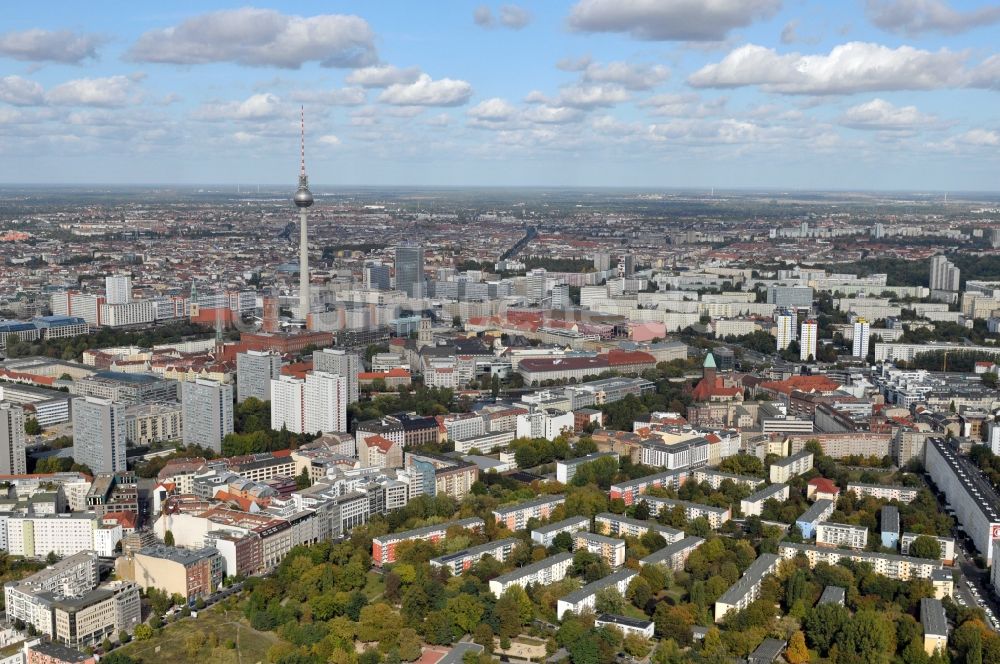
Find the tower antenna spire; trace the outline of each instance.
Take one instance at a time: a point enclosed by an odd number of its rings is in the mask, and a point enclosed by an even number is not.
[[[304,105],[300,107],[300,155],[301,159],[300,166],[300,177],[305,177],[306,173],[305,168],[305,153],[304,130]]]

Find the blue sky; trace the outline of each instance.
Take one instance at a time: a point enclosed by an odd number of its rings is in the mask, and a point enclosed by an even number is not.
[[[299,105],[306,107],[308,170],[317,189],[342,185],[522,185],[949,190],[1000,190],[1000,5],[970,0],[586,0],[505,3],[447,2],[306,2],[251,5],[221,2],[9,4],[0,31],[0,182],[270,184],[296,181]]]

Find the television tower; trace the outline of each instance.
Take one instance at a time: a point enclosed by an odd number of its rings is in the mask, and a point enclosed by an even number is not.
[[[308,316],[310,309],[310,285],[308,255],[307,209],[315,202],[308,186],[308,179],[305,168],[304,125],[304,106],[300,110],[300,170],[298,188],[293,198],[295,205],[299,208],[300,226],[300,243],[299,308],[298,317],[308,324]]]

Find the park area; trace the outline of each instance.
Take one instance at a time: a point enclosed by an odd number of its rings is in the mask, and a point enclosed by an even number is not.
[[[253,664],[270,661],[268,651],[273,646],[283,642],[274,632],[263,632],[252,629],[240,611],[225,607],[228,603],[224,603],[199,613],[198,618],[188,618],[159,630],[149,639],[129,643],[118,652],[144,664],[163,662],[201,662],[210,661],[216,664]]]

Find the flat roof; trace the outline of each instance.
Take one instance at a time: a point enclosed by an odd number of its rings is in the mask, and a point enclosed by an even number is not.
[[[775,565],[779,559],[777,555],[764,552],[746,570],[739,580],[723,593],[717,601],[722,603],[731,605],[735,604],[749,592],[750,588],[760,582],[763,578]]]
[[[846,596],[846,589],[838,586],[826,586],[817,603],[819,605],[831,603],[843,604]]]
[[[881,532],[889,532],[898,534],[900,529],[900,521],[898,507],[887,505],[881,509],[880,525]]]
[[[748,657],[748,662],[761,662],[759,661],[771,662],[775,661],[785,650],[787,643],[781,640],[772,638],[765,638],[758,646]]]
[[[946,637],[948,634],[948,627],[946,613],[941,601],[933,598],[922,598],[920,605],[920,616],[925,635],[942,636]]]
[[[497,577],[493,580],[503,584],[511,582],[526,576],[555,565],[560,564],[573,558],[573,554],[568,552],[563,552],[545,558],[541,560],[521,567]]]
[[[461,559],[465,557],[493,551],[501,547],[510,546],[514,546],[521,541],[516,538],[506,538],[499,540],[493,541],[480,545],[467,548],[456,552],[431,559],[431,562],[436,562],[440,564],[445,564],[453,560]]]
[[[752,502],[757,502],[762,500],[766,500],[779,492],[783,489],[788,487],[788,485],[784,483],[775,483],[767,486],[751,494],[742,500]]]
[[[498,507],[492,511],[495,514],[505,514],[511,512],[518,511],[544,505],[563,502],[565,501],[565,496],[560,494],[541,496],[538,498],[518,503]]]
[[[657,522],[649,520],[640,520],[615,514],[608,512],[596,514],[595,518],[600,518],[646,528],[650,528],[659,533],[667,534],[673,537],[684,533],[681,530],[662,525]]]
[[[801,450],[801,451],[791,455],[777,459],[771,464],[781,467],[787,466],[808,456],[812,456],[812,453],[807,450]]]
[[[1000,497],[990,484],[985,480],[981,472],[966,456],[956,453],[955,449],[942,438],[929,438],[927,442],[932,445],[948,465],[952,472],[960,478],[959,485],[973,504],[979,506],[987,518],[992,523],[1000,522]]]
[[[825,510],[826,511],[833,506],[833,501],[826,499],[821,499],[814,502],[812,506],[808,508],[805,512],[796,519],[796,522],[805,522],[812,523],[818,521]]]
[[[652,621],[614,614],[609,614],[605,613],[597,617],[597,622],[618,625],[623,625],[629,627],[640,629],[647,629],[654,624]]]
[[[576,604],[601,590],[637,575],[636,571],[629,569],[623,569],[588,584],[568,594],[559,600],[572,604]]]
[[[618,545],[620,544],[624,546],[625,542],[624,540],[595,533],[590,533],[585,531],[582,531],[575,533],[574,538],[583,538],[591,540],[597,543]]]
[[[804,552],[809,551],[827,554],[837,554],[841,556],[863,561],[873,559],[881,559],[896,562],[907,562],[913,564],[927,564],[941,567],[940,561],[896,554],[881,553],[877,552],[846,549],[834,548],[803,543],[781,542],[779,546],[779,551],[783,548],[789,548]]]
[[[729,508],[717,507],[685,500],[664,498],[646,495],[640,500],[657,504],[657,502],[666,505],[687,507],[713,513],[723,514],[729,511]]]
[[[584,526],[589,528],[590,522],[589,518],[582,516],[574,516],[533,529],[532,532],[537,532],[542,534],[546,534],[550,532],[559,531],[582,523]]]
[[[689,548],[698,546],[705,541],[702,537],[690,536],[668,545],[642,558],[640,562],[644,564],[656,564],[661,563],[676,554]]]
[[[484,527],[484,521],[477,517],[469,518],[445,522],[405,531],[394,533],[390,533],[373,538],[376,541],[382,542],[387,541],[403,540],[423,536],[440,530],[444,530],[456,526],[465,528],[469,528],[475,526]]]

